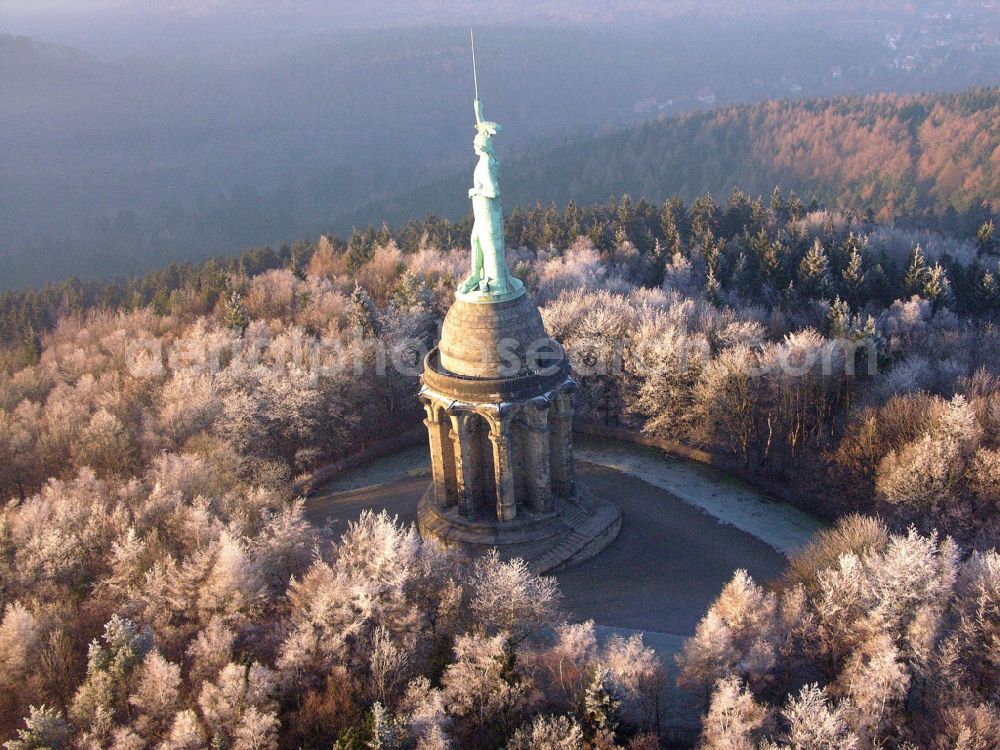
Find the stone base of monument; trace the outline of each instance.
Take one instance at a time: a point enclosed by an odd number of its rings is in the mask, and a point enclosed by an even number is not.
[[[559,571],[594,557],[617,537],[621,524],[621,512],[615,504],[594,494],[585,485],[579,484],[572,498],[557,500],[553,511],[540,514],[521,509],[513,521],[498,523],[495,514],[484,511],[480,517],[468,517],[460,515],[455,506],[444,511],[433,500],[433,486],[425,492],[418,506],[418,528],[423,538],[435,540],[448,547],[461,549],[473,556],[481,555],[495,547],[504,559],[523,558],[533,572],[541,574]]]

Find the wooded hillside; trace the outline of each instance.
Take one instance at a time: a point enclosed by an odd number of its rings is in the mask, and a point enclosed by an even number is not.
[[[920,216],[1000,207],[1000,89],[977,89],[959,93],[849,97],[831,99],[773,101],[665,118],[597,138],[579,140],[543,153],[527,152],[505,161],[504,198],[509,206],[572,200],[583,204],[606,200],[610,194],[628,193],[660,201],[676,193],[686,200],[708,193],[723,197],[737,187],[751,194],[769,194],[775,185],[838,208],[872,212],[880,219]],[[429,207],[451,217],[465,213],[464,173],[411,192],[384,205],[384,214],[400,221],[422,213]]]

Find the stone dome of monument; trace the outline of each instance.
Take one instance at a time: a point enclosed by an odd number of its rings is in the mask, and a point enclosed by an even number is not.
[[[523,375],[552,363],[551,357],[562,358],[562,349],[547,335],[540,313],[528,294],[524,293],[513,299],[487,304],[457,299],[448,312],[444,321],[439,346],[439,363],[444,372],[462,377],[500,379]]]

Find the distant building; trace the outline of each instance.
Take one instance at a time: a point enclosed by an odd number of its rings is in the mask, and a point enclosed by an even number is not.
[[[706,87],[703,87],[696,93],[695,97],[697,101],[705,105],[714,105],[716,102],[716,95],[712,90]]]

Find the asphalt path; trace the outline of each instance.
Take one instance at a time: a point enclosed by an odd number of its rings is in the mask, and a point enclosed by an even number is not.
[[[761,583],[779,577],[788,560],[762,541],[718,520],[664,490],[617,471],[586,464],[581,466],[581,476],[595,493],[613,500],[622,509],[622,528],[616,540],[598,556],[557,576],[567,609],[579,620],[592,619],[601,626],[653,631],[682,636],[690,635],[710,604],[737,569],[744,568]]]

